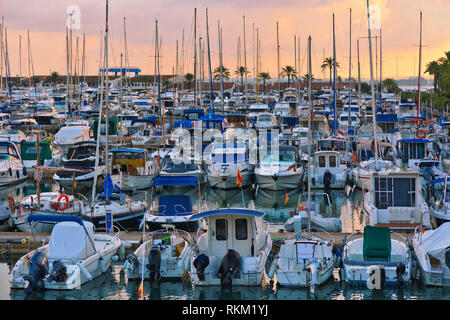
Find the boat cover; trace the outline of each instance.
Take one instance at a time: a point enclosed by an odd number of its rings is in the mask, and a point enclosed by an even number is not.
[[[364,229],[363,256],[365,261],[389,261],[390,256],[391,252],[391,246],[390,229],[387,227],[382,227],[366,226]]]
[[[159,215],[171,216],[178,215],[188,215],[192,213],[192,205],[191,198],[186,195],[166,195],[159,198],[159,202],[158,211]]]
[[[78,223],[70,221],[57,223],[53,228],[49,243],[48,256],[49,259],[71,260],[75,262],[85,259],[95,253],[95,251],[88,237],[91,237],[92,241],[94,238],[94,227],[92,223],[87,221],[83,221],[84,226],[89,234],[86,234],[85,229]]]
[[[443,223],[440,227],[434,230],[425,231],[422,237],[421,243],[419,244],[423,249],[426,252],[440,261],[442,265],[445,265],[445,254],[446,250],[450,245],[450,223]]]

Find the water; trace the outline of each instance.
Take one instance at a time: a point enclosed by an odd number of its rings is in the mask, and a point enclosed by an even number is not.
[[[194,287],[189,283],[172,282],[152,283],[147,281],[143,284],[150,300],[310,300],[450,300],[450,288],[437,288],[425,287],[421,282],[414,282],[403,288],[386,288],[382,290],[370,290],[364,287],[353,286],[340,281],[339,270],[335,269],[333,276],[328,282],[318,288],[314,295],[305,289],[294,289],[276,288],[266,279],[260,287],[233,287],[229,289],[222,289],[218,287]],[[128,282],[126,274],[122,271],[122,262],[114,262],[107,273],[82,286],[81,290],[65,291],[50,290],[43,292],[34,292],[31,296],[26,296],[23,290],[11,289],[8,280],[11,271],[19,256],[7,256],[0,253],[0,300],[21,300],[25,299],[50,300],[138,300],[137,294],[139,283],[132,281]],[[300,190],[295,190],[288,193],[289,201],[285,202],[285,192],[254,190],[250,188],[239,190],[214,190],[202,187],[201,193],[204,197],[205,202],[211,207],[225,207],[242,206],[243,200],[246,206],[253,207],[266,213],[265,219],[272,224],[279,224],[280,230],[297,206]],[[331,216],[341,218],[343,232],[355,232],[363,229],[365,224],[362,209],[363,193],[356,189],[352,192],[348,190],[334,190],[330,191],[331,211]],[[19,199],[37,190],[34,182],[27,182],[20,185],[6,189],[0,190],[0,210],[4,210],[7,205],[7,194],[14,193]],[[190,188],[175,189],[164,190],[163,194],[188,194],[193,198],[194,204],[198,203],[198,190]],[[326,199],[322,196],[317,196],[315,202],[323,216],[328,216],[329,210]],[[141,191],[135,194],[135,198],[144,198],[146,193]],[[75,191],[87,195],[88,191],[80,189]],[[44,191],[49,191],[50,185],[43,186]],[[54,191],[56,185],[51,185]]]

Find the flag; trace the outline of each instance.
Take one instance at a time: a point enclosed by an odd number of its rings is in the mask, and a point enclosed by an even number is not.
[[[424,234],[425,232],[425,225],[423,224],[420,225],[421,229],[421,233]]]
[[[286,191],[285,192],[285,206],[286,206],[289,199],[289,197]]]
[[[109,173],[108,173],[103,185],[105,199],[110,199],[112,192],[113,194],[114,186],[113,182]]]
[[[238,170],[236,183],[239,188],[242,188],[242,176],[239,170]]]
[[[305,209],[300,201],[298,206],[299,210],[300,211],[305,211]]]
[[[146,295],[145,290],[143,285],[143,281],[142,280],[138,290],[138,296],[140,300],[143,300],[144,296]]]

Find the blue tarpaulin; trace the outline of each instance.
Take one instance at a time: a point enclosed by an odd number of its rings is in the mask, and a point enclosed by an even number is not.
[[[80,223],[78,224],[83,225],[83,221],[80,217],[68,215],[61,215],[53,214],[51,215],[30,215],[27,217],[27,221],[31,226],[31,222],[35,221],[38,222],[59,222],[70,221]]]
[[[148,117],[134,119],[132,120],[131,125],[134,125],[136,123],[150,123],[154,125],[156,125],[156,118],[155,116],[152,116]]]
[[[396,114],[376,114],[376,121],[379,122],[398,122],[398,119]]]
[[[152,186],[154,187],[161,186],[184,186],[188,185],[196,187],[198,184],[198,178],[194,176],[159,176],[154,179]]]
[[[178,215],[187,215],[192,213],[192,202],[190,197],[186,195],[166,195],[159,198],[159,202],[158,211],[159,215],[171,216]]]

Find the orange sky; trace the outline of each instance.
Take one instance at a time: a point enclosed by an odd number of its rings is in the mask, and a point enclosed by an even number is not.
[[[336,27],[336,46],[337,60],[341,66],[337,73],[343,78],[348,78],[349,34],[349,8],[352,8],[352,76],[357,78],[356,41],[357,37],[367,37],[366,0],[199,0],[195,1],[167,0],[110,0],[110,29],[112,41],[110,51],[109,66],[120,65],[120,54],[123,50],[123,17],[127,17],[127,35],[130,66],[140,66],[144,74],[154,74],[154,20],[158,19],[162,43],[161,74],[171,73],[175,63],[177,39],[181,55],[182,28],[185,29],[185,72],[193,72],[193,25],[194,7],[198,8],[198,35],[206,41],[205,7],[209,10],[210,45],[213,70],[218,64],[217,22],[219,18],[223,31],[223,45],[224,65],[233,71],[236,67],[237,37],[243,38],[243,15],[246,15],[247,63],[249,71],[253,69],[253,25],[258,28],[261,41],[262,71],[269,71],[274,79],[277,75],[276,42],[276,22],[279,21],[280,53],[280,66],[294,65],[294,35],[300,38],[301,75],[306,73],[306,45],[308,36],[312,35],[312,67],[315,78],[323,78],[320,68],[325,50],[325,57],[332,56],[332,14],[335,13]],[[5,25],[8,29],[8,46],[10,58],[11,75],[19,74],[19,35],[22,35],[22,75],[28,75],[28,67],[26,29],[30,30],[32,51],[35,74],[48,74],[51,70],[66,74],[65,32],[67,16],[66,10],[69,5],[78,5],[81,11],[80,29],[73,32],[73,47],[75,52],[76,36],[80,37],[80,56],[82,34],[86,33],[87,74],[97,74],[100,45],[100,31],[105,29],[105,0],[0,0],[0,14],[5,17]],[[383,77],[397,78],[418,76],[419,12],[423,11],[423,36],[422,71],[427,62],[443,56],[445,51],[450,50],[450,0],[372,0],[371,5],[378,6],[381,17],[383,56]],[[368,39],[360,39],[361,78],[370,78],[368,59]],[[373,35],[379,34],[379,30],[373,30]],[[328,71],[324,76],[328,80]]]

